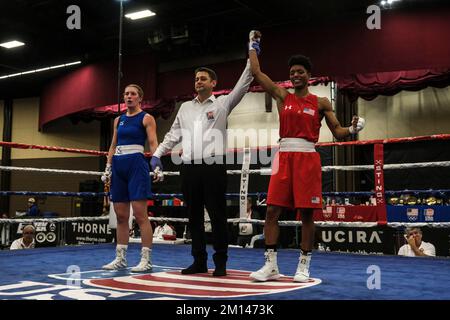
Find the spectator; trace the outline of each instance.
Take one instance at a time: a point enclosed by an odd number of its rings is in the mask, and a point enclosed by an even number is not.
[[[25,249],[30,249],[35,247],[35,242],[34,238],[35,234],[35,229],[33,225],[28,225],[24,227],[22,231],[23,237],[15,240],[10,246],[10,250]]]
[[[28,203],[27,216],[33,217],[38,216],[39,216],[40,211],[36,203],[36,201],[34,198],[30,198],[28,199]]]
[[[434,245],[428,242],[422,241],[422,232],[420,228],[416,227],[407,228],[404,236],[408,243],[402,246],[398,251],[398,255],[414,257],[417,256],[436,256],[435,249]]]
[[[160,221],[159,220],[158,225],[155,230],[153,235],[154,239],[162,240],[165,238],[162,236],[167,235],[172,236],[176,236],[175,228],[171,225],[169,225],[167,221]]]

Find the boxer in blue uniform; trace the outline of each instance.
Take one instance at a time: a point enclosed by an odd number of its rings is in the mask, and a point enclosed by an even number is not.
[[[126,253],[129,239],[129,226],[130,204],[133,209],[133,213],[141,231],[142,243],[141,259],[139,264],[130,270],[134,272],[144,272],[152,269],[151,252],[153,234],[151,226],[147,216],[147,200],[151,195],[150,167],[144,156],[145,141],[148,140],[152,155],[158,146],[155,119],[140,108],[143,97],[143,91],[138,85],[130,84],[125,88],[124,99],[127,109],[126,113],[116,118],[114,122],[114,131],[111,145],[109,150],[105,172],[102,177],[103,182],[111,182],[111,198],[117,218],[117,237],[116,258],[110,263],[102,267],[107,270],[115,270],[127,267]],[[151,159],[152,171],[162,169],[159,159]]]

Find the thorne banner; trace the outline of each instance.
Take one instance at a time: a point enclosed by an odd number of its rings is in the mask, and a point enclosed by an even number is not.
[[[113,241],[114,235],[108,224],[108,221],[73,221],[69,222],[66,222],[65,228],[66,232],[66,244],[75,244],[98,243],[109,243]]]

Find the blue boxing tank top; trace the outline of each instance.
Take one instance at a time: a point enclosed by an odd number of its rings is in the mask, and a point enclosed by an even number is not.
[[[141,111],[141,112],[137,114],[132,116],[128,116],[125,114],[121,115],[119,121],[117,129],[117,145],[140,145],[145,146],[145,142],[147,138],[146,128],[143,125],[143,119],[147,113],[145,111]]]

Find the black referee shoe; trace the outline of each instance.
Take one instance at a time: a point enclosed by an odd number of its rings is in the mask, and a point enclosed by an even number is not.
[[[194,263],[192,265],[187,268],[181,270],[181,273],[184,274],[190,274],[203,273],[207,273],[208,271],[208,269],[206,265],[199,266],[198,264]]]
[[[221,267],[216,266],[216,268],[213,273],[213,276],[225,276],[227,275],[226,271],[226,267],[224,266],[219,266]]]

